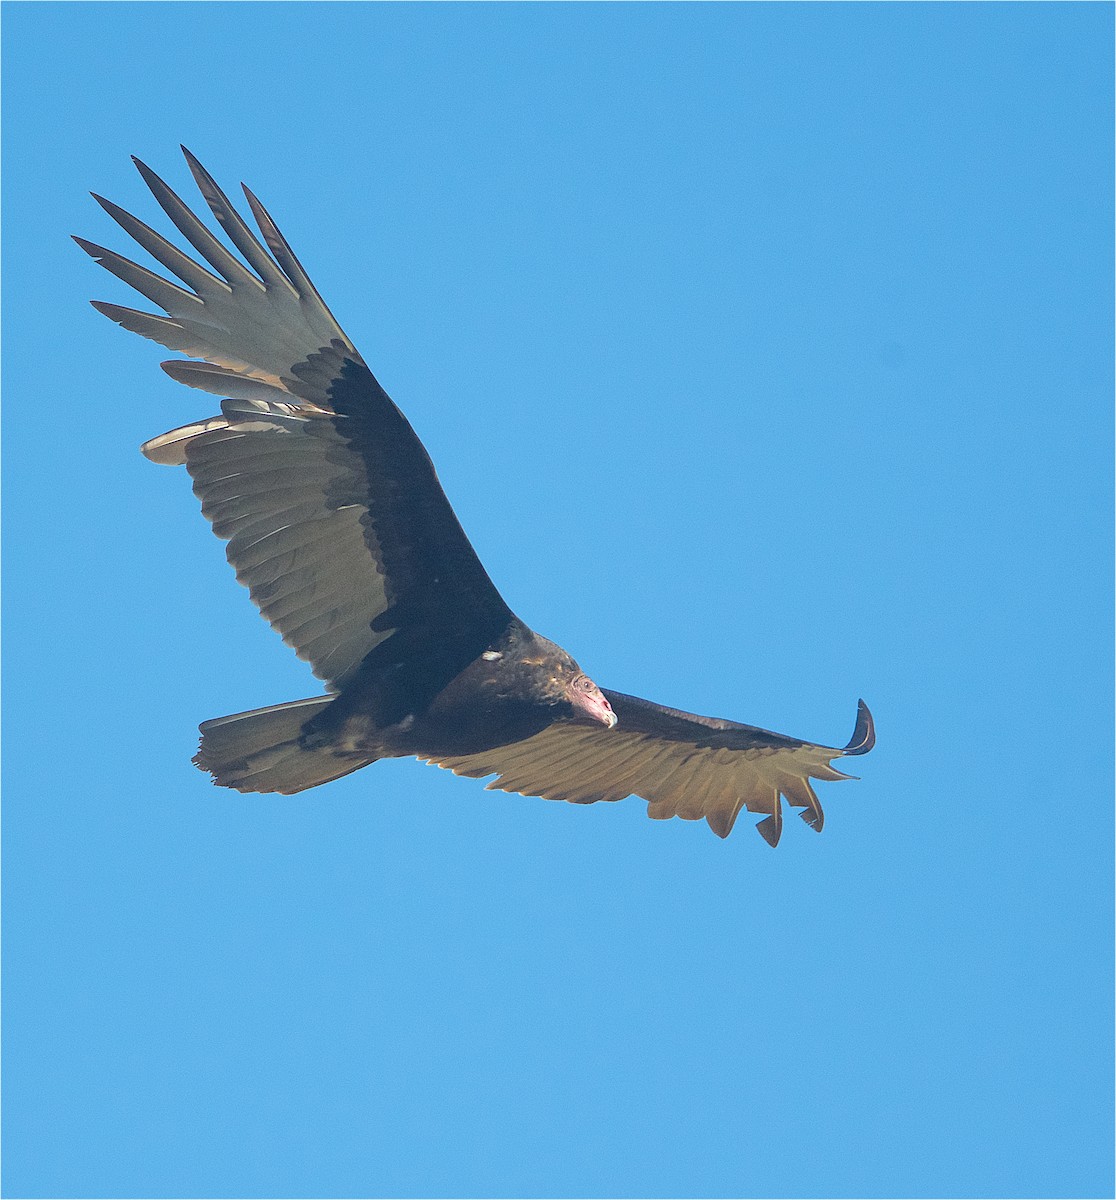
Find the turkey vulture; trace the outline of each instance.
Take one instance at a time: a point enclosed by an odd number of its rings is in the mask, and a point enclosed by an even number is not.
[[[562,648],[532,631],[507,608],[458,523],[423,445],[331,314],[277,227],[251,191],[244,189],[263,244],[198,161],[182,148],[200,192],[239,258],[144,163],[133,160],[159,205],[208,267],[108,200],[94,196],[111,217],[179,283],[83,239],[75,239],[95,260],[162,310],[163,316],[99,301],[93,306],[121,326],[192,358],[162,363],[172,379],[221,397],[221,413],[145,442],[142,451],[153,462],[185,466],[215,534],[228,542],[227,557],[263,615],[326,684],[327,694],[204,722],[196,764],[219,784],[245,792],[294,793],[331,781],[385,757],[413,756],[471,778],[497,776],[487,787],[582,804],[641,795],[652,818],[705,819],[717,835],[727,837],[742,807],[765,816],[756,827],[772,846],[780,840],[783,796],[814,830],[821,830],[824,816],[810,781],[850,778],[830,766],[832,758],[869,752],[875,740],[871,715],[861,701],[852,740],[839,750],[733,722],[690,714],[597,686]]]

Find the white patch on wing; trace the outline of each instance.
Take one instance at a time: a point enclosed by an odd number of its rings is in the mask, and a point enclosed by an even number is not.
[[[499,660],[502,656],[500,652],[489,650],[483,653],[482,658],[486,661],[490,662]]]

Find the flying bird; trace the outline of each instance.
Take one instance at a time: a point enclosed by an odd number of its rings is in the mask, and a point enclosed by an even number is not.
[[[850,779],[830,765],[834,758],[867,753],[875,743],[872,717],[861,700],[852,740],[840,750],[726,720],[691,714],[598,686],[565,650],[527,627],[506,605],[461,528],[421,442],[330,312],[268,213],[247,187],[243,189],[263,242],[192,154],[182,151],[207,206],[239,257],[144,163],[133,160],[155,199],[201,262],[116,205],[95,195],[102,207],[174,280],[82,238],[74,238],[96,261],[163,311],[155,314],[94,300],[94,307],[116,323],[189,358],[161,364],[174,380],[220,397],[220,413],[146,441],[141,451],[155,463],[185,466],[214,533],[227,541],[227,558],[263,615],[325,684],[326,694],[205,721],[195,763],[219,784],[243,792],[294,793],[329,782],[384,758],[412,756],[509,792],[585,804],[641,796],[651,818],[705,819],[716,834],[726,838],[742,808],[764,816],[756,828],[773,847],[782,835],[782,797],[816,830],[824,816],[810,780]]]

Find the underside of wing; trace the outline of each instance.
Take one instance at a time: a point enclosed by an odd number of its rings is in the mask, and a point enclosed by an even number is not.
[[[360,458],[351,453],[330,419],[306,413],[290,415],[243,412],[235,402],[226,402],[226,427],[207,430],[186,441],[185,454],[195,491],[216,534],[227,541],[227,557],[263,615],[300,656],[311,663],[317,675],[340,689],[369,653],[394,631],[390,628],[372,628],[391,605],[380,549],[369,517],[367,481]]]
[[[719,837],[727,837],[742,809],[765,815],[757,829],[773,847],[782,832],[782,799],[800,809],[806,823],[820,832],[825,818],[810,780],[837,780],[850,778],[829,765],[834,758],[868,752],[875,738],[869,709],[860,701],[856,731],[847,747],[840,749],[804,742],[745,725],[683,713],[606,690],[620,723],[612,730],[577,724],[556,724],[526,740],[478,754],[433,760],[439,766],[474,779],[497,775],[488,788],[576,803],[619,800],[633,794],[648,800],[648,816],[658,818],[704,819]]]
[[[262,242],[195,158],[186,151],[187,162],[203,197],[237,254],[220,240],[156,174],[137,160],[137,166],[160,206],[199,257],[196,261],[141,221],[99,196],[103,208],[167,273],[167,277],[84,239],[74,239],[103,266],[163,310],[161,315],[94,301],[96,307],[123,327],[201,360],[163,363],[171,378],[222,398],[220,413],[154,438],[142,448],[152,461],[186,466],[214,531],[228,542],[227,556],[268,622],[335,688],[343,687],[373,650],[392,669],[446,650],[446,677],[452,677],[500,631],[511,616],[457,522],[419,438],[361,360],[261,203],[245,188]]]

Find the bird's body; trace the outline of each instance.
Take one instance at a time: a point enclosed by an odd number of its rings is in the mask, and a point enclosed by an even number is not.
[[[510,612],[456,520],[424,447],[329,312],[264,208],[245,190],[267,247],[261,244],[204,169],[186,153],[203,196],[243,260],[230,253],[158,177],[137,162],[156,199],[212,271],[194,261],[130,214],[101,199],[108,213],[185,287],[92,243],[77,241],[103,265],[162,308],[166,317],[97,302],[96,307],[123,326],[201,361],[164,363],[171,377],[222,397],[221,414],[157,437],[142,448],[153,461],[186,466],[214,532],[228,541],[228,558],[265,617],[328,684],[329,694],[205,722],[196,762],[220,784],[244,791],[297,792],[345,775],[380,758],[414,756],[471,777],[498,776],[488,787],[586,803],[637,794],[648,799],[651,817],[703,818],[724,837],[743,807],[767,815],[759,829],[773,845],[781,834],[781,795],[819,830],[823,817],[809,780],[847,778],[828,765],[833,757],[867,752],[874,740],[870,715],[861,703],[854,739],[840,750],[735,723],[689,714],[597,687],[564,650],[536,633]]]
[[[409,756],[446,757],[490,749],[529,738],[557,720],[575,720],[575,710],[567,695],[568,680],[577,677],[580,669],[566,653],[512,616],[504,633],[449,679],[431,681],[420,694],[411,691],[399,670],[392,681],[360,672],[313,724],[309,732],[324,739],[339,752],[352,753],[375,749],[377,757]],[[404,686],[409,698],[401,703],[396,681]],[[391,708],[386,712],[380,708],[386,695],[392,698]]]

